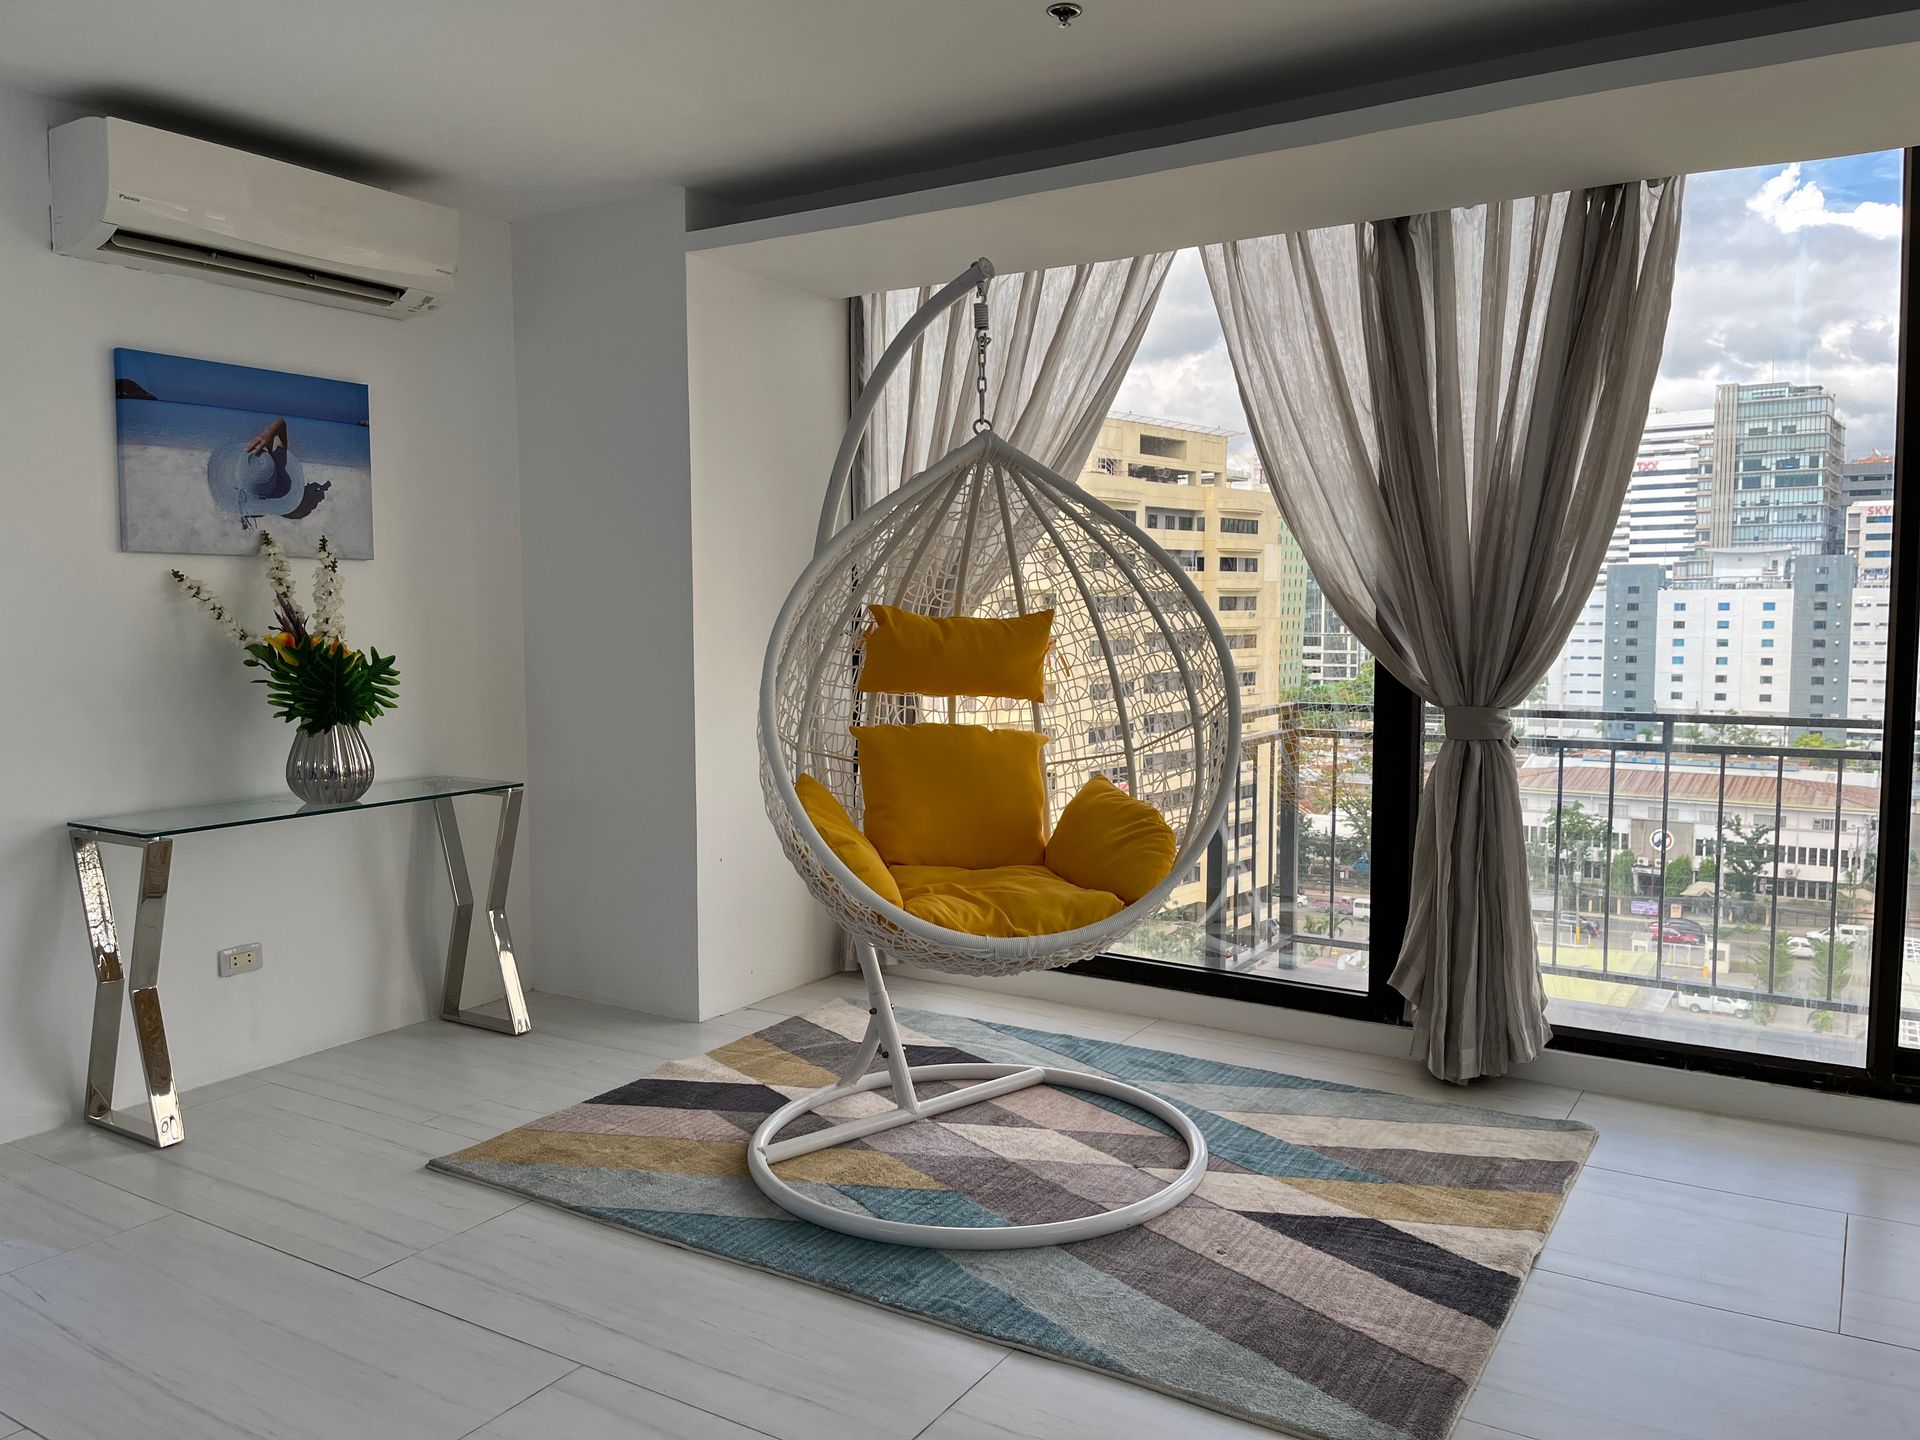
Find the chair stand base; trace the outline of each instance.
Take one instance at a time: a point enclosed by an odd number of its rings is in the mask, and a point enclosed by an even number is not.
[[[1196,1189],[1207,1171],[1207,1141],[1189,1117],[1176,1106],[1137,1087],[1102,1075],[1046,1066],[976,1063],[907,1066],[876,958],[862,955],[872,1005],[867,1035],[846,1078],[794,1100],[765,1118],[748,1144],[748,1171],[761,1192],[789,1213],[836,1232],[889,1243],[944,1249],[997,1250],[1064,1244],[1112,1233],[1148,1221],[1177,1205]],[[1120,1100],[1165,1121],[1187,1145],[1189,1157],[1179,1176],[1157,1192],[1118,1208],[1074,1219],[1018,1226],[946,1226],[889,1220],[812,1198],[773,1173],[778,1163],[1036,1085],[1082,1090]],[[787,1141],[776,1140],[780,1130],[797,1118],[835,1100],[891,1086],[895,1102],[893,1109],[850,1119]],[[976,1082],[925,1099],[916,1094],[915,1082]],[[888,1063],[886,1069],[863,1073],[877,1051]]]

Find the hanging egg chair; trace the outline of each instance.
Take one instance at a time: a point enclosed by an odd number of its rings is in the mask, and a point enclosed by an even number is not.
[[[1005,975],[1066,965],[1103,952],[1160,908],[1196,865],[1222,819],[1238,769],[1240,714],[1236,671],[1218,620],[1182,566],[1127,517],[997,436],[982,412],[972,439],[837,530],[853,460],[883,385],[930,323],[974,289],[980,363],[987,357],[985,284],[993,269],[982,259],[912,316],[876,365],[852,413],[822,508],[815,558],[792,589],[772,632],[762,678],[759,741],[764,802],[789,859],[814,895],[855,939],[873,1016],[857,1056],[840,1083],[799,1098],[767,1118],[749,1145],[749,1169],[764,1191],[787,1210],[842,1232],[901,1243],[958,1248],[1007,1248],[1087,1238],[1149,1219],[1188,1195],[1206,1170],[1206,1143],[1183,1111],[1137,1088],[1088,1073],[1009,1065],[908,1065],[884,987],[879,954],[961,976]],[[1063,930],[992,934],[939,922],[948,912],[896,894],[909,868],[849,865],[845,829],[873,817],[864,792],[860,733],[927,725],[1038,733],[1045,822],[1056,833],[1063,811],[1091,782],[1158,811],[1173,859],[1157,879],[1106,899],[1110,912]],[[1114,1095],[1163,1119],[1188,1143],[1191,1160],[1176,1181],[1145,1199],[1082,1218],[1037,1225],[958,1227],[893,1222],[815,1199],[772,1173],[778,1162],[1037,1083]],[[1053,612],[1041,689],[1026,696],[880,691],[861,682],[876,606],[897,616],[1022,622]],[[851,1094],[891,1086],[896,1106],[781,1142],[774,1137],[792,1119]],[[917,1096],[914,1081],[977,1081],[932,1097]],[[920,816],[921,821],[964,830],[970,815]],[[838,816],[823,835],[822,803]],[[886,1069],[865,1073],[878,1053]]]

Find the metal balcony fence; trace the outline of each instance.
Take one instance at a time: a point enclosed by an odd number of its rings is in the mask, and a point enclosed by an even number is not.
[[[1672,715],[1533,708],[1514,711],[1541,973],[1664,990],[1680,1008],[1738,1013],[1765,1023],[1780,1006],[1825,1013],[1813,1028],[1866,1011],[1881,774],[1878,722],[1802,716]],[[1249,710],[1236,794],[1197,874],[1179,889],[1141,952],[1200,965],[1364,990],[1369,956],[1372,714],[1370,706],[1285,704]],[[1441,738],[1436,714],[1426,734],[1429,765]],[[1902,1019],[1920,1020],[1911,1000]]]

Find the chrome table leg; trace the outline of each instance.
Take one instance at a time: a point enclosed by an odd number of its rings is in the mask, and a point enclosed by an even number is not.
[[[162,1015],[157,980],[171,860],[171,839],[163,837],[142,842],[139,888],[130,961],[124,970],[100,848],[102,836],[73,828],[69,833],[96,976],[96,988],[83,1117],[89,1122],[161,1149],[182,1142],[184,1134]],[[147,1123],[115,1114],[113,1103],[123,996],[130,1001],[148,1101]]]
[[[523,791],[517,787],[501,792],[501,811],[487,889],[487,915],[505,994],[505,1017],[462,1008],[466,961],[472,925],[474,897],[453,800],[444,796],[434,802],[454,903],[444,981],[441,1019],[518,1035],[531,1029],[518,971],[505,907]]]

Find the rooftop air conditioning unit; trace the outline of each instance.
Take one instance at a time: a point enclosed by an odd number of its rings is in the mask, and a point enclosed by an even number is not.
[[[87,117],[51,130],[52,246],[62,254],[180,274],[399,319],[433,309],[452,294],[458,261],[458,215],[452,210],[256,155],[113,118]]]

